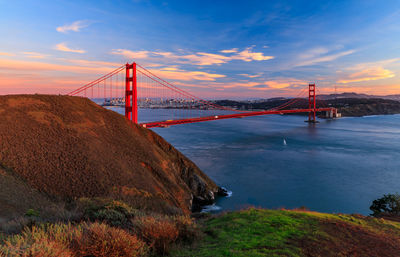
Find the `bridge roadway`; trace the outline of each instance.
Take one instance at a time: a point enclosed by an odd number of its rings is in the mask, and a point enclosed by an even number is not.
[[[146,123],[140,123],[139,125],[147,128],[162,127],[167,127],[169,126],[190,123],[201,122],[215,120],[227,119],[232,118],[238,118],[255,116],[275,114],[279,114],[302,113],[318,112],[329,111],[335,111],[335,108],[317,108],[315,109],[303,109],[281,110],[270,110],[250,112],[244,112],[232,114],[225,115],[205,116],[207,117],[192,118],[176,120],[171,120],[161,121]]]

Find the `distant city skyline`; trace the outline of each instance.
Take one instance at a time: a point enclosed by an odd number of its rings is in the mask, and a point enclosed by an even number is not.
[[[400,2],[395,0],[381,1],[370,0],[336,1],[149,1],[143,0],[121,1],[10,1],[0,0],[0,94],[40,93],[55,94],[64,94],[126,63],[135,61],[177,86],[198,96],[212,99],[233,98],[267,98],[283,96],[287,97],[294,96],[310,82],[317,84],[320,94],[333,94],[336,85],[338,93],[351,92],[379,95],[400,94]]]

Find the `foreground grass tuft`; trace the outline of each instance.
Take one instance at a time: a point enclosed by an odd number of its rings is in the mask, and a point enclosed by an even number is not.
[[[99,223],[82,223],[78,225],[62,224],[43,225],[39,227],[26,228],[23,233],[6,238],[0,248],[0,256],[44,256],[53,257],[92,256],[146,256],[148,252],[146,244],[135,236],[130,234],[122,229],[110,227],[108,225]]]

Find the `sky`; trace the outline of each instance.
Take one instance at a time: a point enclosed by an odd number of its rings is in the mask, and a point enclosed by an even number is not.
[[[353,92],[379,95],[400,94],[400,0],[377,1],[373,0],[319,1],[288,0],[272,1],[222,1],[164,1],[136,0],[90,1],[54,0],[50,1],[0,0],[0,95],[7,94],[33,93],[64,94],[97,78],[128,62],[136,62],[177,86],[198,96],[208,98],[264,98],[280,96],[294,96],[311,82],[316,83],[320,93]]]

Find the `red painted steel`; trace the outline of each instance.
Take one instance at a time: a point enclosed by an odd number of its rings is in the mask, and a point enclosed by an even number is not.
[[[135,61],[132,65],[132,110],[132,121],[137,124],[138,122],[138,103],[137,84],[137,79],[136,68],[136,64]]]
[[[126,82],[125,91],[125,116],[127,119],[132,121],[137,124],[138,122],[138,106],[137,81],[136,64],[135,62],[131,64],[127,63],[126,66]]]
[[[132,105],[131,96],[132,94],[130,76],[131,66],[128,62],[126,65],[126,71],[125,90],[125,116],[128,120],[132,120]]]
[[[176,125],[189,123],[202,122],[206,121],[226,119],[233,118],[239,118],[264,115],[279,114],[300,113],[315,112],[330,111],[336,108],[320,108],[316,109],[303,109],[281,110],[269,110],[265,111],[247,112],[239,113],[235,114],[223,115],[209,116],[205,117],[193,118],[177,120],[171,120],[138,124],[146,128],[163,127],[167,127],[172,125]]]
[[[313,110],[309,112],[309,117],[308,121],[311,122],[316,122],[316,101],[315,88],[315,84],[309,84],[309,109],[311,109]]]

